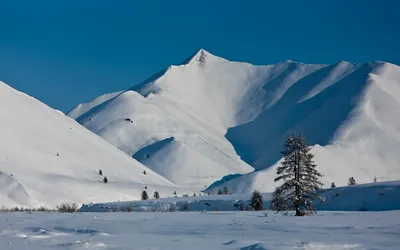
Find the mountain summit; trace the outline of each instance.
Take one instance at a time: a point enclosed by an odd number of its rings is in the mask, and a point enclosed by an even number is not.
[[[314,147],[316,162],[325,176],[324,183],[345,184],[349,176],[353,176],[360,182],[370,182],[376,175],[381,181],[400,178],[400,157],[395,150],[400,144],[400,120],[397,116],[400,100],[400,67],[389,63],[377,62],[355,64],[347,62],[340,62],[334,65],[306,64],[287,61],[275,65],[255,66],[248,63],[234,62],[215,56],[201,49],[182,65],[169,67],[145,81],[125,91],[105,95],[85,104],[79,105],[68,114],[83,125],[153,170],[179,185],[198,189],[206,187],[213,182],[228,174],[245,174],[257,170],[253,173],[234,179],[227,177],[222,180],[236,192],[244,192],[258,186],[264,191],[270,191],[273,187],[274,164],[280,160],[280,151],[286,136],[292,132],[301,132]]]

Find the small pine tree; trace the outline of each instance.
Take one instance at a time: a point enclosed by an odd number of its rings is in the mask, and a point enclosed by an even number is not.
[[[336,188],[336,186],[334,182],[332,182],[331,187],[332,188]]]
[[[354,177],[350,177],[348,183],[349,186],[356,185],[356,181],[355,181]]]
[[[196,193],[195,194],[194,192],[193,197],[196,197]]]
[[[314,155],[310,153],[311,148],[307,144],[302,136],[292,134],[287,139],[285,143],[285,148],[283,152],[284,159],[280,166],[277,169],[277,177],[274,182],[283,181],[282,185],[276,188],[273,194],[273,198],[271,201],[271,208],[278,211],[295,210],[296,212],[296,216],[302,216],[306,214],[315,212],[314,205],[314,201],[321,198],[317,195],[317,191],[321,189],[322,183],[318,180],[322,176],[316,169],[313,159]]]
[[[105,183],[108,183],[108,180],[106,176],[103,178],[103,182]]]
[[[225,195],[229,194],[229,191],[227,187],[225,186],[223,190],[223,194]]]
[[[155,191],[153,195],[154,200],[155,199],[159,199],[160,197],[159,192],[157,191]]]
[[[144,190],[143,190],[141,195],[141,199],[144,200],[148,200],[149,198],[147,192]]]
[[[98,173],[99,173],[100,176],[104,175],[103,174],[102,170],[100,169]]]
[[[218,188],[217,195],[223,195],[223,192],[220,188],[219,190]]]
[[[146,175],[147,175],[147,173],[144,169],[143,174]]]
[[[175,191],[172,193],[175,195],[177,195],[177,192]]]
[[[263,198],[260,192],[256,190],[254,190],[252,194],[251,201],[251,205],[252,209],[256,211],[263,210]]]

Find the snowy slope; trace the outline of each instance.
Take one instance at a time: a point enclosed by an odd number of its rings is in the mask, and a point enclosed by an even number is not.
[[[0,138],[0,206],[22,205],[27,206],[41,205],[53,206],[70,201],[84,203],[97,201],[138,199],[145,185],[149,185],[149,191],[157,189],[172,193],[174,184],[152,171],[117,149],[101,138],[81,126],[76,122],[58,111],[52,109],[33,98],[15,90],[0,81],[0,117],[1,123]],[[100,168],[110,182],[106,184],[99,182],[104,178],[97,173]],[[143,175],[143,170],[147,170],[147,175]]]
[[[286,61],[275,65],[255,66],[247,63],[231,62],[201,50],[181,65],[170,67],[144,82],[100,103],[89,102],[90,110],[82,114],[78,105],[70,114],[83,125],[133,157],[177,184],[197,188],[209,185],[227,174],[245,174],[251,172],[250,165],[259,171],[229,181],[234,192],[243,193],[254,187],[263,186],[262,191],[272,191],[275,172],[272,166],[281,159],[280,152],[286,136],[293,131],[303,133],[315,150],[317,163],[325,177],[324,182],[327,186],[332,182],[343,186],[351,175],[361,182],[370,182],[376,175],[379,180],[400,179],[400,155],[395,152],[400,143],[400,120],[398,114],[400,99],[400,67],[389,63],[377,62],[355,64],[343,61],[332,65],[314,65]]]
[[[281,158],[279,151],[283,148],[278,143],[282,144],[290,131],[301,131],[313,147],[312,151],[315,155],[315,159],[320,171],[324,174],[323,181],[327,187],[333,181],[339,186],[346,185],[349,177],[353,176],[360,183],[366,183],[372,181],[375,176],[380,181],[400,179],[400,156],[397,151],[400,144],[400,118],[399,114],[400,106],[400,67],[387,63],[379,62],[357,65],[355,70],[351,69],[352,73],[333,84],[315,96],[315,89],[325,82],[313,81],[311,87],[305,88],[307,81],[287,93],[288,98],[282,98],[275,109],[266,110],[251,122],[228,130],[227,136],[239,152],[243,152],[242,156],[255,167],[261,169],[267,166],[274,166],[264,170],[256,172],[232,181],[237,183],[225,184],[236,188],[236,192],[248,192],[249,189],[258,188],[264,191],[271,191],[275,185],[273,181],[276,169],[275,162]],[[347,64],[350,69],[356,66]]]

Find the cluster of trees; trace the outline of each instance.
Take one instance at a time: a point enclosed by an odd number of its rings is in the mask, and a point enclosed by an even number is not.
[[[103,183],[108,183],[108,180],[106,176],[104,176],[103,181]],[[98,174],[101,176],[103,176],[103,171],[100,169],[99,168]]]
[[[222,189],[223,190],[219,189],[217,191],[217,195],[224,195],[231,194],[226,186]]]
[[[351,186],[356,185],[357,183],[354,177],[350,177],[348,181],[348,185]],[[332,182],[331,187],[331,188],[335,188],[336,186],[334,182]],[[374,177],[373,182],[376,183],[377,181],[377,177]]]
[[[141,195],[141,199],[144,200],[148,200],[149,198],[149,197],[146,190],[143,190]],[[160,195],[158,191],[155,191],[153,195],[154,200],[155,199],[159,199],[160,197]]]

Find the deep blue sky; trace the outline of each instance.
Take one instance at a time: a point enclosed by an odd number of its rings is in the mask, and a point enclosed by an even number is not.
[[[145,0],[139,1],[67,0],[25,0],[0,0],[0,80],[37,98],[55,108],[67,111],[75,105],[107,92],[118,91],[141,81],[167,66],[180,63],[201,47],[214,54],[233,60],[250,62],[256,64],[270,64],[290,60],[312,63],[334,63],[341,60],[356,62],[379,60],[400,64],[400,1],[394,0],[371,1],[367,0],[334,0],[328,1],[235,0]]]

